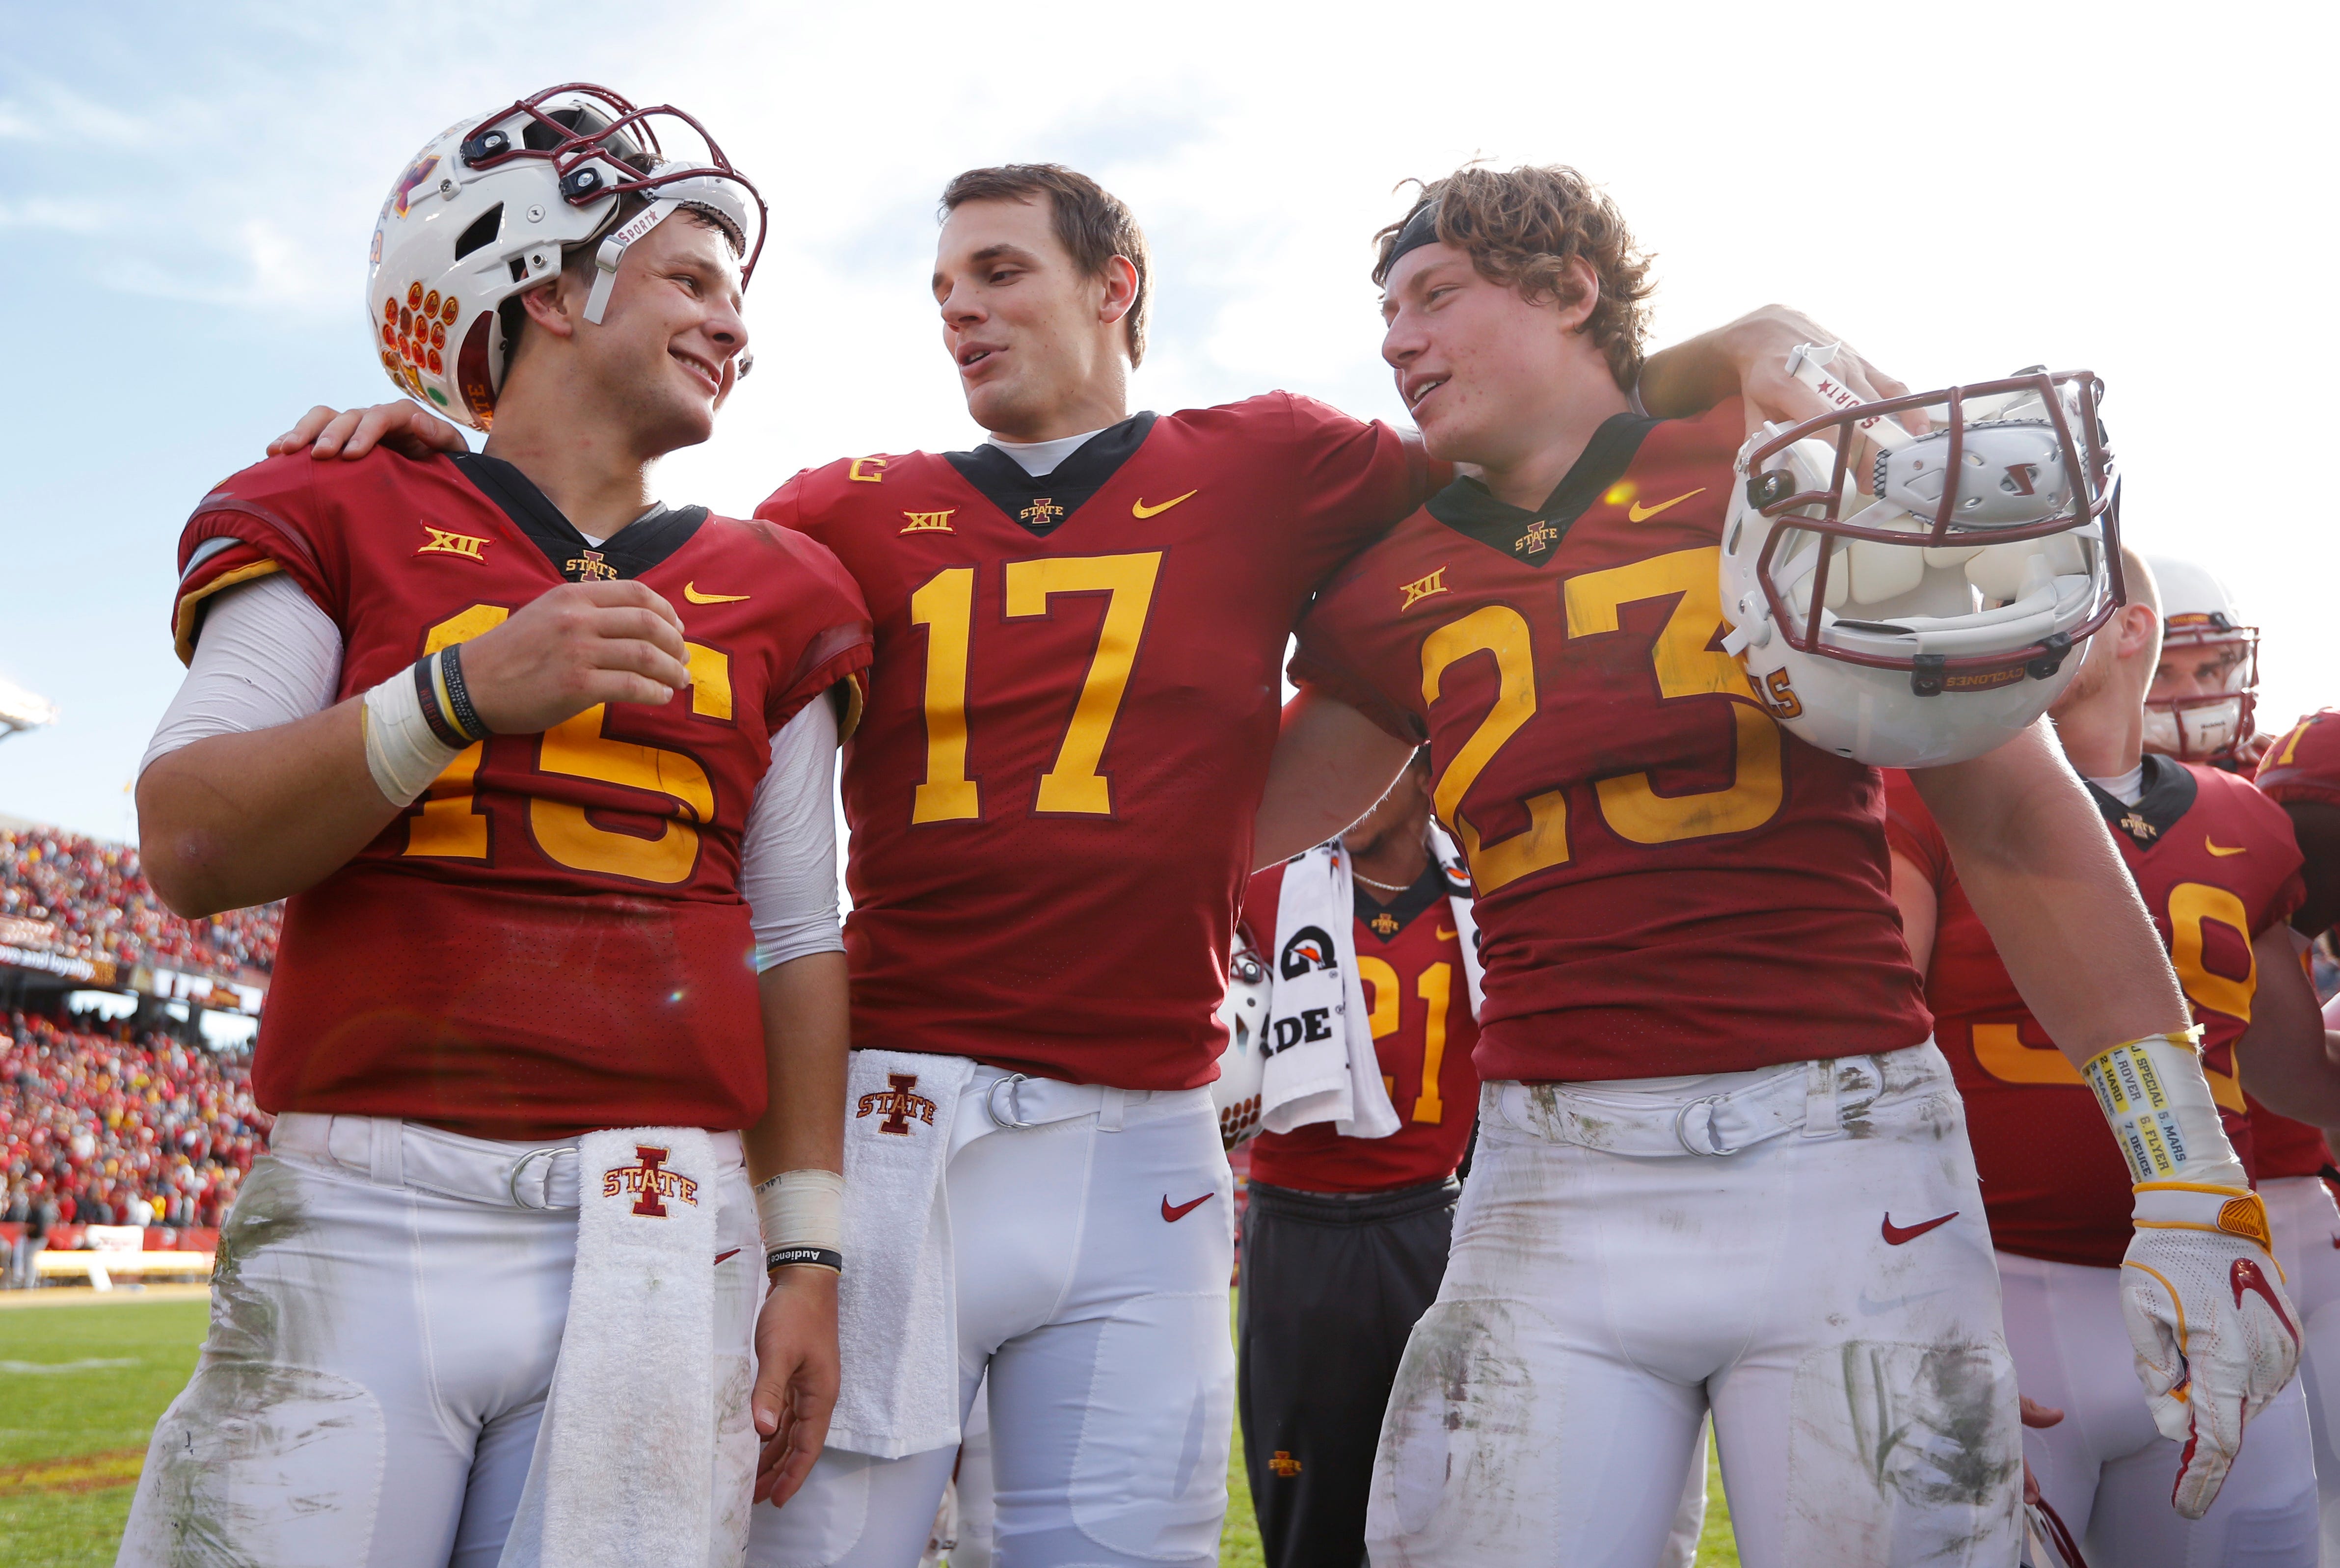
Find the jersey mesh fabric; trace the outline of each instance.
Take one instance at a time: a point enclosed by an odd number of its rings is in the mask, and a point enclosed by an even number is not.
[[[2256,1180],[2317,1177],[2333,1160],[2321,1129],[2310,1125],[2279,1115],[2246,1094],[2254,1151],[2253,1175]]]
[[[866,668],[871,644],[859,595],[834,559],[804,539],[765,526],[714,518],[669,532],[674,547],[639,575],[678,608],[693,650],[695,685],[663,705],[595,709],[545,735],[497,735],[464,755],[341,871],[292,899],[254,1064],[254,1097],[267,1109],[399,1116],[497,1139],[557,1137],[596,1127],[659,1123],[733,1129],[753,1121],[765,1106],[764,1060],[747,910],[739,889],[743,824],[774,734],[805,704]],[[474,636],[564,580],[564,569],[455,464],[376,453],[352,464],[276,459],[238,474],[204,499],[183,535],[177,631],[190,651],[213,593],[275,570],[290,575],[335,623],[345,646],[336,700],[349,698],[404,668],[430,646]]]
[[[1738,662],[1720,652],[1719,544],[1743,419],[1735,399],[1691,422],[1612,418],[1539,514],[1504,506],[1468,479],[1451,484],[1330,584],[1303,625],[1292,677],[1356,706],[1398,737],[1432,745],[1441,819],[1472,861],[1486,974],[1477,1068],[1487,1080],[1599,1080],[1745,1070],[1790,1060],[1899,1049],[1923,1040],[1929,1026],[1888,892],[1877,773],[1786,736],[1758,703]]]
[[[1887,774],[1890,845],[1935,887],[1938,927],[1925,991],[1936,1017],[1936,1036],[1960,1089],[1996,1247],[2056,1262],[2118,1267],[2132,1235],[2131,1177],[2094,1095],[2025,1006],[1953,870],[1945,841],[1906,773]],[[2234,1045],[2246,1028],[2256,969],[2250,939],[2286,917],[2300,897],[2299,859],[2283,814],[2245,783],[2216,770],[2149,758],[2146,798],[2122,814],[2137,821],[2140,833],[2115,828],[2112,837],[2166,948],[2182,930],[2186,946],[2173,954],[2203,1034],[2203,1060],[2228,1134],[2246,1169],[2258,1175],[2250,1119],[2235,1073]]]
[[[1477,1032],[1444,878],[1433,862],[1414,884],[1383,906],[1362,888],[1353,925],[1361,975],[1373,1021],[1376,1054],[1401,1126],[1385,1139],[1346,1138],[1328,1121],[1281,1134],[1262,1132],[1252,1143],[1251,1176],[1268,1184],[1310,1192],[1373,1192],[1440,1180],[1453,1174],[1474,1124],[1480,1082],[1471,1062]],[[1254,874],[1246,891],[1243,924],[1256,950],[1272,952],[1284,865]]]
[[[1426,478],[1419,453],[1386,426],[1357,422],[1311,400],[1278,392],[1225,407],[1138,418],[1104,431],[1046,478],[1032,479],[1000,452],[883,454],[800,473],[757,512],[833,548],[867,593],[879,644],[868,712],[846,757],[842,795],[851,837],[847,929],[857,1045],[957,1055],[1056,1079],[1153,1090],[1208,1083],[1225,1040],[1215,1016],[1279,709],[1278,664],[1291,628],[1320,580],[1420,498]]]

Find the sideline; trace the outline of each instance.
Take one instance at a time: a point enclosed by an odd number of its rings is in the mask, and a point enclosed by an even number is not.
[[[0,1309],[96,1305],[120,1305],[144,1302],[196,1300],[207,1298],[211,1291],[208,1283],[155,1284],[139,1289],[119,1285],[108,1292],[71,1287],[52,1287],[36,1289],[0,1291]]]

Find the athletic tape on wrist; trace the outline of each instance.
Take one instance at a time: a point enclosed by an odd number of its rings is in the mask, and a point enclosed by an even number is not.
[[[2229,1140],[2199,1060],[2199,1026],[2181,1033],[2151,1036],[2117,1045],[2089,1060],[2081,1071],[2096,1095],[2137,1184],[2176,1182],[2247,1189],[2248,1183]]]
[[[759,1227],[768,1269],[800,1263],[841,1269],[841,1217],[843,1178],[838,1173],[814,1168],[782,1173],[757,1185],[755,1190]]]
[[[427,723],[414,678],[403,671],[369,690],[363,698],[362,725],[369,772],[386,800],[403,807],[417,800],[465,745],[444,742]]]

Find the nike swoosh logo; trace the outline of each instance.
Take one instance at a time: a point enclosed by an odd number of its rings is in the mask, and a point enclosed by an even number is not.
[[[719,1266],[738,1254],[742,1248],[733,1248],[717,1255],[714,1260],[715,1265]]]
[[[1161,1213],[1164,1221],[1174,1223],[1211,1198],[1214,1194],[1206,1193],[1201,1197],[1174,1207],[1165,1194],[1162,1199]]]
[[[1460,932],[1456,930],[1443,928],[1436,928],[1434,936],[1439,940],[1451,940],[1457,939]]]
[[[1706,488],[1700,484],[1697,489],[1687,489],[1671,501],[1659,501],[1656,506],[1644,506],[1639,501],[1624,508],[1624,515],[1636,522],[1648,522],[1671,506],[1681,506],[1681,501],[1690,501],[1691,497],[1706,495]]]
[[[1144,503],[1142,498],[1134,500],[1132,508],[1133,516],[1139,519],[1148,518],[1174,508],[1200,492],[1197,488],[1167,501],[1150,507]]]
[[[2208,853],[2215,857],[2225,857],[2246,853],[2247,846],[2224,847],[2217,845],[2206,835],[2205,845]]]
[[[1629,520],[1634,523],[1639,523],[1699,494],[1703,493],[1704,486],[1653,506],[1644,507],[1636,502],[1629,507]]]
[[[1897,1227],[1890,1219],[1889,1211],[1884,1217],[1881,1230],[1882,1238],[1889,1246],[1901,1246],[1958,1218],[1958,1211],[1952,1212],[1907,1228]]]
[[[750,596],[746,594],[731,595],[703,594],[697,590],[694,582],[685,584],[684,596],[688,603],[701,605],[739,602],[748,599]]]

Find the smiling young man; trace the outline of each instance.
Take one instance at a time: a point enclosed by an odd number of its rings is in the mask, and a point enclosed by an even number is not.
[[[836,1383],[836,1193],[846,1028],[829,793],[837,736],[870,647],[866,610],[835,558],[798,535],[657,503],[648,476],[657,458],[707,439],[748,344],[739,312],[756,198],[711,146],[705,165],[662,161],[644,114],[595,88],[544,93],[436,138],[384,204],[368,303],[393,379],[494,429],[481,456],[263,461],[206,495],[183,532],[174,631],[190,672],[151,746],[137,788],[145,867],[160,894],[188,917],[289,896],[283,939],[254,1062],[254,1097],[277,1120],[223,1229],[203,1360],[155,1431],[119,1560],[409,1564],[737,1560],[754,1491],[792,1490],[817,1453]],[[770,1238],[759,1245],[759,1209],[777,1203],[797,1232]]]
[[[1277,722],[1278,662],[1315,586],[1420,499],[1432,469],[1401,433],[1285,393],[1165,415],[1128,410],[1128,379],[1145,351],[1147,246],[1128,208],[1076,172],[1028,164],[968,172],[948,187],[932,282],[947,349],[986,443],[967,452],[878,452],[799,474],[758,511],[833,548],[868,596],[879,646],[868,711],[846,758],[857,1085],[848,1126],[848,1234],[917,1265],[881,1288],[876,1264],[845,1280],[846,1379],[838,1422],[806,1489],[781,1512],[758,1511],[752,1563],[887,1566],[917,1559],[949,1473],[967,1405],[988,1368],[1001,1559],[1016,1563],[1207,1563],[1216,1555],[1234,1393],[1225,1302],[1232,1259],[1228,1178],[1207,1090],[1225,1036],[1215,1021]],[[1741,365],[1774,368],[1810,325],[1771,311],[1651,361],[1644,395],[1682,408],[1735,390]],[[316,413],[293,432],[325,456],[362,449],[408,417]],[[1764,371],[1765,394],[1800,417],[1824,406],[1801,386]]]
[[[1480,1139],[1440,1297],[1414,1329],[1383,1426],[1366,1533],[1375,1564],[1641,1563],[1659,1555],[1701,1423],[1711,1414],[1741,1557],[1753,1568],[1916,1562],[2005,1565],[2018,1552],[2018,1419],[1984,1217],[1949,1072],[1935,1047],[1889,892],[1878,773],[1783,733],[1720,646],[1720,545],[1746,420],[1734,404],[1691,420],[1649,420],[1631,410],[1648,270],[1614,205],[1571,170],[1459,171],[1381,235],[1386,358],[1433,456],[1472,468],[1328,584],[1300,629],[1296,697],[1261,820],[1263,858],[1307,843],[1414,745],[1432,747],[1436,812],[1469,857],[1485,966]],[[1918,775],[1973,896],[2038,1014],[2075,1060],[2149,1055],[2227,1201],[2256,1216],[2185,1040],[2186,1005],[2085,793],[2037,728],[1985,756]],[[2164,1422],[2198,1416],[2179,1502],[2198,1514],[2254,1413],[2290,1373],[2271,1263],[2245,1238],[2154,1231],[2179,1283],[2130,1302]],[[2251,1290],[2226,1300],[2229,1264]]]

